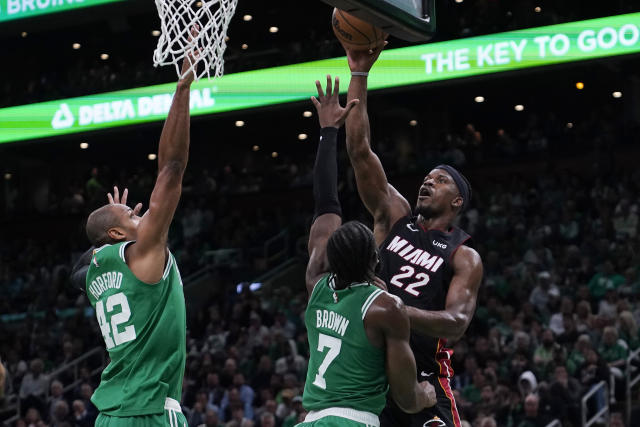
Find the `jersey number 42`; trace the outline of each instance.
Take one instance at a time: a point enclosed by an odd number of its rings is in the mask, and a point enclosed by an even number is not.
[[[105,309],[102,299],[96,303],[96,314],[98,322],[108,350],[116,346],[136,339],[136,333],[134,325],[125,326],[120,332],[119,327],[120,325],[129,321],[131,314],[127,298],[124,293],[120,292],[109,296],[106,300],[106,312],[110,317],[109,322],[105,314]],[[115,310],[116,306],[120,306],[119,312],[112,314]]]

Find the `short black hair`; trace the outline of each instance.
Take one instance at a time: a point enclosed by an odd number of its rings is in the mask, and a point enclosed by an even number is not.
[[[331,272],[335,274],[342,283],[346,284],[370,281],[374,280],[376,262],[378,256],[374,236],[370,229],[360,222],[355,221],[351,221],[344,224],[331,235],[327,243],[327,257]]]
[[[113,208],[113,205],[108,204],[97,209],[90,214],[87,220],[86,229],[87,236],[92,245],[96,247],[100,247],[106,244],[111,244],[116,242],[108,235],[108,230],[113,227],[120,225],[120,220]]]

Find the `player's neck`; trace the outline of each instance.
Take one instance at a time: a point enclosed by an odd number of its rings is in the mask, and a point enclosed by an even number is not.
[[[419,214],[417,218],[416,222],[419,226],[425,230],[439,230],[444,232],[448,232],[451,227],[452,219],[445,216],[427,218]]]

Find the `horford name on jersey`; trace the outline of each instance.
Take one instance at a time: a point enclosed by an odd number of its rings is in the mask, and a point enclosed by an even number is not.
[[[89,290],[96,300],[99,299],[100,295],[109,289],[120,289],[122,282],[123,276],[122,272],[110,271],[112,272],[106,272],[96,277],[91,283],[88,288]]]

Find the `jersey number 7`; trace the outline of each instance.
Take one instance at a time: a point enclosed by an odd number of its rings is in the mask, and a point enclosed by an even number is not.
[[[318,368],[318,371],[312,384],[326,391],[326,382],[324,375],[328,367],[339,354],[341,349],[342,341],[343,340],[320,333],[319,334],[317,351],[322,352],[326,346],[329,349],[323,361]]]

